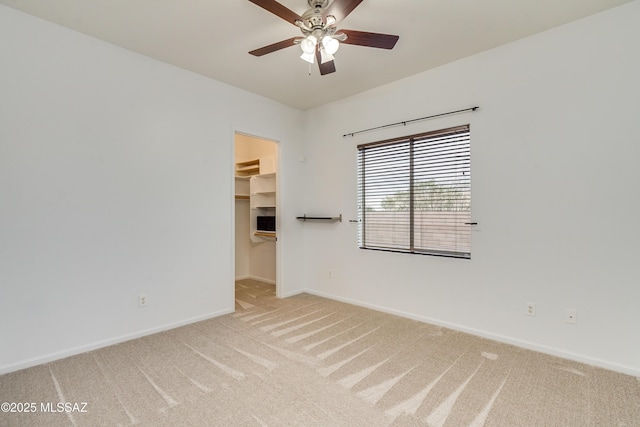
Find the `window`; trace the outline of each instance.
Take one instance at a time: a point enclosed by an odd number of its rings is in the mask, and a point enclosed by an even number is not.
[[[358,151],[359,248],[457,257],[470,259],[471,193],[470,168],[470,127],[466,125],[417,135],[360,145]]]

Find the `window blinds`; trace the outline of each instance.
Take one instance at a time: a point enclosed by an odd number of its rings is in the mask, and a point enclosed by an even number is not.
[[[371,249],[470,258],[471,188],[470,165],[470,128],[466,125],[457,127],[395,139],[359,145],[358,152],[359,246],[364,249]]]

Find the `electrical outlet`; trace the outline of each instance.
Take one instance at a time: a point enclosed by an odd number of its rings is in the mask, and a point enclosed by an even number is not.
[[[334,271],[330,270],[328,272],[328,278],[331,279],[333,278],[333,272]]]
[[[536,316],[536,307],[535,303],[526,303],[526,315],[531,316]]]
[[[573,324],[577,324],[577,313],[576,309],[566,309],[566,323]]]
[[[139,307],[146,307],[148,302],[147,296],[143,294],[140,294],[138,298],[138,303]]]

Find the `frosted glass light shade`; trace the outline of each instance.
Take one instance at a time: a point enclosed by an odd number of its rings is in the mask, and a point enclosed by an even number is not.
[[[307,54],[313,54],[315,51],[317,40],[315,36],[311,35],[310,35],[304,39],[300,44],[302,51]]]
[[[303,52],[300,58],[312,64],[315,62],[314,55],[313,53],[309,53]]]
[[[326,52],[331,55],[335,54],[338,51],[339,47],[339,41],[329,36],[325,36],[322,40],[322,44]]]

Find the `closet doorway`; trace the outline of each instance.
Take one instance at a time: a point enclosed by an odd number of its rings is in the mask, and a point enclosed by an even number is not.
[[[278,211],[277,206],[278,142],[236,132],[234,137],[235,153],[234,159],[235,181],[235,273],[236,289],[238,283],[257,282],[277,286],[277,232],[276,228]]]

